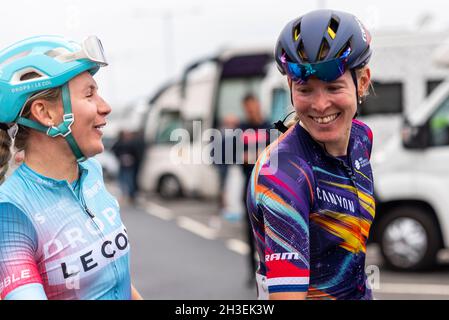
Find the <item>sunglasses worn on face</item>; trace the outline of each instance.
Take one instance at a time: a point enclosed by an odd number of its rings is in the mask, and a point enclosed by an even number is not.
[[[323,81],[330,82],[335,80],[344,74],[346,70],[346,65],[351,49],[349,48],[339,57],[325,62],[317,63],[310,63],[302,64],[290,62],[286,60],[285,53],[281,58],[284,70],[291,79],[296,82],[306,82],[312,75],[319,79]]]

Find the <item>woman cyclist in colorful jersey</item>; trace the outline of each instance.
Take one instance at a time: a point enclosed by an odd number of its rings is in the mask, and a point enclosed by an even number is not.
[[[128,236],[120,218],[118,203],[106,190],[103,179],[101,165],[91,157],[103,151],[102,128],[111,109],[98,93],[98,87],[93,77],[100,67],[107,65],[100,40],[92,35],[80,44],[58,36],[37,36],[20,41],[0,51],[0,178],[3,183],[0,187],[0,299],[142,299],[131,283]],[[13,141],[16,150],[24,150],[24,162],[5,180]]]
[[[357,106],[368,92],[370,83],[370,71],[367,65],[371,55],[370,34],[356,17],[348,13],[329,10],[317,10],[306,14],[288,23],[280,34],[275,51],[275,59],[281,74],[286,74],[297,121],[262,153],[254,169],[248,189],[247,202],[260,261],[256,276],[258,281],[258,294],[260,299],[372,299],[372,293],[366,284],[365,263],[366,243],[375,211],[373,196],[373,179],[369,161],[372,144],[372,132],[366,125],[356,120]]]

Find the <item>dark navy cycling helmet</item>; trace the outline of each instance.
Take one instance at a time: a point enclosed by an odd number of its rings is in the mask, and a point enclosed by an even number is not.
[[[278,39],[275,50],[275,58],[278,68],[282,74],[286,74],[295,81],[301,80],[305,81],[312,75],[324,81],[332,81],[339,77],[348,69],[356,69],[365,66],[371,57],[372,51],[370,46],[371,38],[370,34],[357,17],[349,13],[327,9],[312,11],[291,21],[283,29]]]

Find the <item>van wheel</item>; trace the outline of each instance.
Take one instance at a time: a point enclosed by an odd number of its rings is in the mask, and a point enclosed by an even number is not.
[[[411,271],[426,269],[435,265],[438,251],[441,247],[439,227],[432,215],[420,207],[404,206],[395,208],[388,212],[379,223],[379,235],[381,251],[386,267],[394,270]]]
[[[159,180],[158,187],[158,191],[161,196],[162,197],[168,199],[178,198],[182,196],[182,188],[178,178],[172,175],[163,175]]]

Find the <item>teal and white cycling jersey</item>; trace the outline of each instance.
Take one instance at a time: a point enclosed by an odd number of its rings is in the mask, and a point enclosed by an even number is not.
[[[40,298],[46,299],[131,299],[130,262],[130,248],[127,232],[121,220],[118,202],[106,189],[103,180],[101,167],[96,160],[90,159],[80,164],[79,196],[75,192],[71,184],[65,180],[56,180],[42,176],[23,163],[0,188],[0,299]]]

